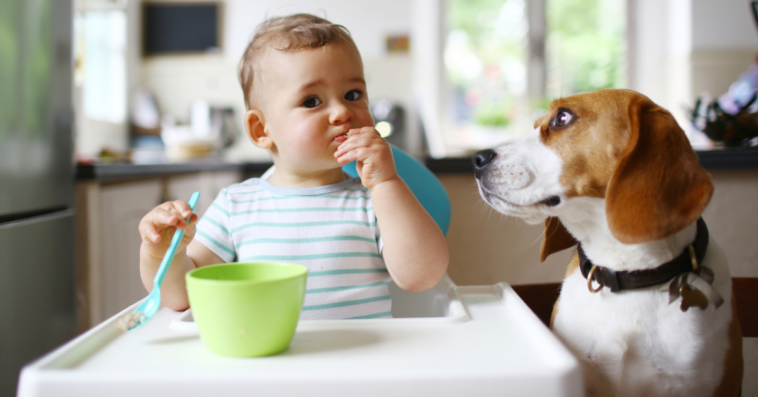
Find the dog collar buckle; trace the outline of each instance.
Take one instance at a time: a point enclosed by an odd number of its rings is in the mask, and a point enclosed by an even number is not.
[[[691,243],[688,247],[691,260],[693,269],[695,272],[699,272],[698,267],[698,262],[695,250],[692,244]]]
[[[602,283],[599,283],[599,287],[597,289],[593,288],[592,283],[596,271],[598,267],[598,266],[593,264],[592,268],[591,269],[587,278],[587,284],[588,288],[591,293],[597,293],[601,291],[603,287]]]
[[[609,268],[603,268],[602,271],[598,272],[598,265],[593,264],[591,269],[587,277],[587,281],[588,289],[593,293],[597,293],[603,289],[603,287],[607,287],[611,289],[611,292],[617,292],[621,290],[618,275],[618,273]],[[597,288],[593,288],[592,283],[593,279],[600,286]]]

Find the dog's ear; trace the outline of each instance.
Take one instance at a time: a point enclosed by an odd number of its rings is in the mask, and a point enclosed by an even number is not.
[[[698,219],[712,196],[713,188],[709,175],[699,164],[698,159],[683,131],[669,112],[658,106],[646,97],[640,95],[632,99],[629,109],[629,141],[619,160],[606,192],[606,210],[609,227],[614,237],[623,243],[632,244],[662,239],[681,230]]]
[[[578,243],[576,239],[572,236],[557,217],[548,217],[545,221],[544,225],[540,257],[541,261],[544,262],[547,257],[553,253],[572,247]]]

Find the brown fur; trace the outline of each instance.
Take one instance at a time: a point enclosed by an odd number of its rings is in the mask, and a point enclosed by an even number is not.
[[[540,258],[543,263],[550,254],[572,247],[578,243],[563,225],[557,217],[549,217],[545,222],[543,232]]]
[[[645,97],[641,96],[633,100],[629,112],[630,139],[614,172],[609,184],[606,197],[606,210],[610,229],[615,238],[624,243],[631,244],[657,240],[670,236],[696,221],[710,200],[713,190],[709,175],[699,164],[698,160],[685,135],[671,114]]]
[[[729,328],[729,334],[730,346],[726,354],[724,372],[721,382],[713,394],[714,397],[731,397],[739,395],[742,385],[744,366],[742,354],[742,334],[736,310],[736,300],[732,295],[732,321]]]
[[[545,115],[535,123],[535,128],[539,126],[543,142],[556,150],[565,163],[560,183],[566,188],[566,197],[583,196],[605,198],[610,230],[615,238],[624,243],[631,244],[657,240],[672,235],[695,221],[700,215],[711,198],[713,187],[708,174],[699,164],[697,157],[683,132],[669,112],[655,104],[645,96],[630,90],[601,90],[595,92],[576,95],[554,101]],[[547,227],[566,230],[561,226],[546,222],[541,259],[566,247],[566,236]],[[549,122],[562,109],[567,109],[575,115],[575,121],[565,128],[551,129]]]
[[[579,257],[577,252],[574,253],[569,263],[568,267],[564,276],[564,278],[569,276],[571,274],[580,266],[580,262]],[[558,311],[558,306],[560,299],[559,297],[555,302],[551,318],[550,325],[550,329],[553,329],[554,320],[556,315]]]
[[[622,90],[602,90],[591,93],[580,94],[554,101],[550,106],[547,114],[539,120],[535,127],[540,126],[542,141],[555,150],[565,163],[560,182],[566,189],[566,197],[583,196],[605,198],[607,186],[611,178],[613,169],[607,165],[616,164],[628,141],[629,129],[624,117],[617,116],[627,114],[632,91]],[[564,128],[552,129],[548,122],[562,109],[567,109],[575,116],[574,122]]]

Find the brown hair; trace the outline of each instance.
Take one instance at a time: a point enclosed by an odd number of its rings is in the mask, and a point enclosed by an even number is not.
[[[273,49],[284,52],[297,51],[307,49],[322,47],[331,42],[338,42],[355,46],[349,32],[344,26],[331,23],[327,20],[310,14],[301,13],[287,16],[267,19],[257,27],[255,34],[243,55],[239,65],[239,78],[247,109],[251,109],[255,103],[254,99],[260,98],[260,92],[254,93],[253,89],[261,84],[254,84],[258,63],[269,46]]]

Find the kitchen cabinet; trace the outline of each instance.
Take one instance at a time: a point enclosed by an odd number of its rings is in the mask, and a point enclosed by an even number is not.
[[[83,331],[101,322],[147,295],[139,275],[139,249],[141,242],[138,225],[143,216],[160,203],[181,198],[187,201],[193,192],[200,191],[201,198],[195,211],[202,216],[222,188],[241,181],[241,173],[237,170],[225,170],[143,178],[131,178],[125,181],[117,180],[101,181],[96,179],[77,182],[76,191],[76,209],[77,315],[79,331]]]
[[[195,210],[198,215],[202,216],[212,203],[221,189],[233,184],[241,181],[240,176],[238,172],[206,172],[202,173],[178,176],[173,177],[166,180],[165,200],[171,200],[182,199],[187,201],[195,191],[200,191],[201,195]]]

